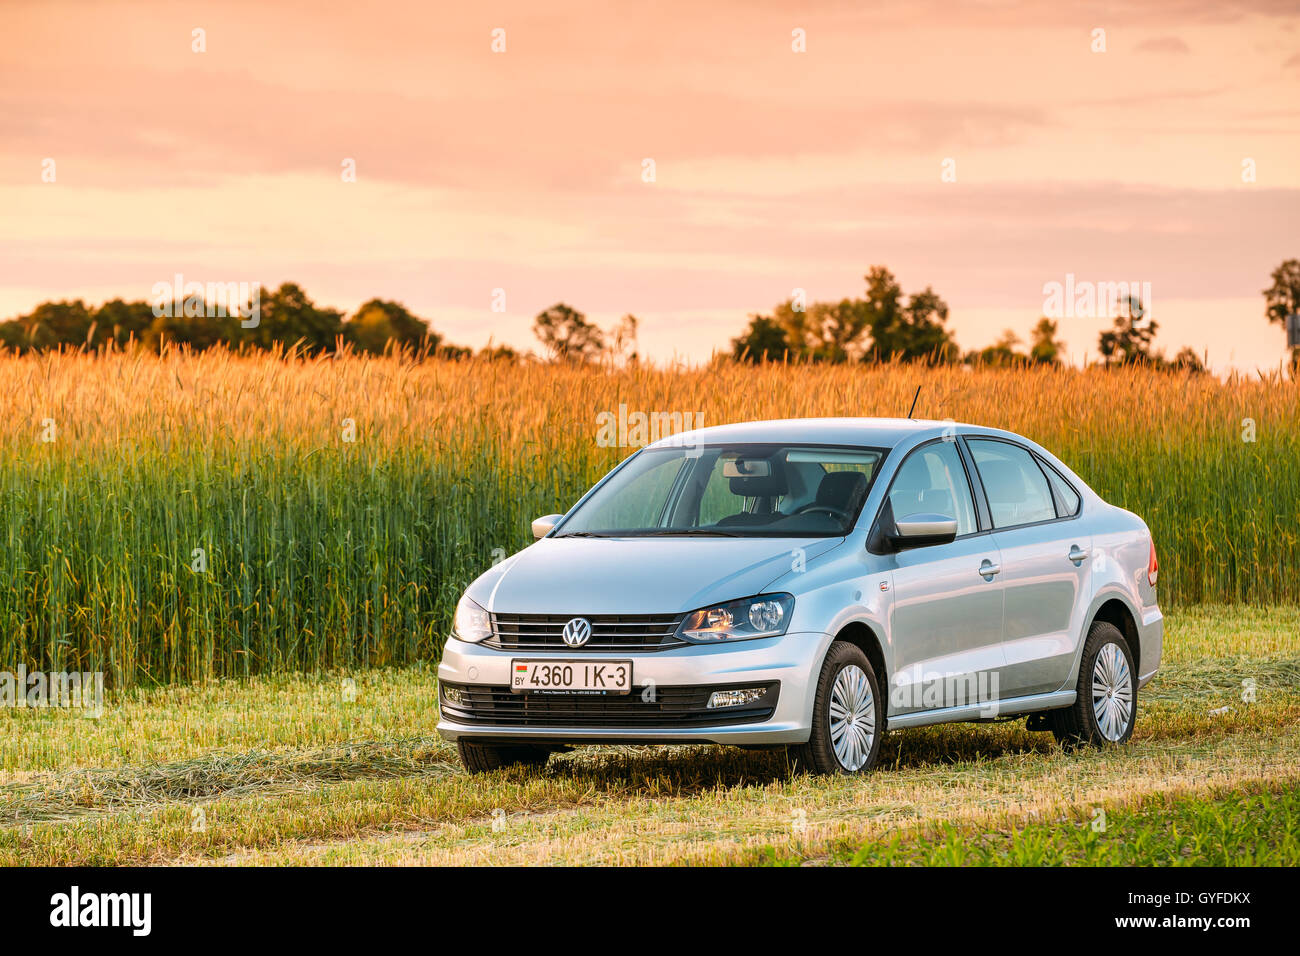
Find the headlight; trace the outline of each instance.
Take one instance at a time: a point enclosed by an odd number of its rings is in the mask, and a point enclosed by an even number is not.
[[[480,642],[492,634],[491,620],[487,611],[467,596],[462,596],[457,606],[453,623],[453,633],[460,640],[471,643]]]
[[[791,594],[771,594],[744,599],[694,611],[687,615],[678,629],[678,636],[688,641],[700,643],[743,640],[779,636],[787,631],[795,600]]]

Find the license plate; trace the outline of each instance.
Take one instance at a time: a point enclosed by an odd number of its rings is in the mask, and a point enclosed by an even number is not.
[[[554,660],[512,660],[511,690],[515,693],[601,693],[619,695],[630,693],[632,685],[632,661]]]

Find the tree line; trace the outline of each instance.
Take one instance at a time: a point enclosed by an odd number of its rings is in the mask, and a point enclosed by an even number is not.
[[[865,296],[826,303],[806,303],[789,298],[767,315],[751,315],[747,329],[731,342],[733,358],[745,362],[784,361],[840,362],[893,360],[1009,366],[1020,364],[1061,364],[1064,345],[1057,339],[1058,323],[1044,315],[1031,330],[1028,348],[1014,331],[1008,328],[992,346],[962,353],[946,326],[949,306],[929,287],[905,297],[900,285],[888,268],[873,265],[865,276]],[[1104,365],[1143,364],[1161,370],[1205,371],[1204,363],[1194,350],[1185,347],[1171,358],[1153,346],[1159,323],[1147,317],[1147,308],[1137,295],[1119,301],[1112,327],[1100,333],[1097,349]],[[1270,323],[1285,324],[1288,316],[1300,313],[1300,260],[1287,259],[1272,272],[1272,284],[1261,292],[1265,298],[1265,316]],[[1291,368],[1300,370],[1300,348],[1291,348]]]
[[[982,349],[962,352],[946,325],[949,306],[930,286],[905,296],[901,285],[887,268],[873,265],[865,276],[865,296],[828,303],[803,303],[791,298],[779,304],[770,315],[752,315],[747,330],[732,342],[732,354],[738,360],[754,362],[788,360],[823,362],[879,361],[894,360],[1010,366],[1020,364],[1058,365],[1063,361],[1064,344],[1057,338],[1059,323],[1042,316],[1030,332],[1029,348],[1013,330],[1006,329],[995,343]],[[1098,349],[1105,364],[1147,363],[1156,367],[1204,371],[1204,365],[1192,349],[1183,349],[1171,360],[1151,347],[1158,325],[1154,320],[1144,320],[1145,308],[1136,297],[1130,297],[1119,309],[1112,328],[1101,334]]]
[[[297,283],[285,283],[273,292],[261,288],[256,322],[239,313],[227,314],[209,302],[183,298],[161,311],[151,302],[114,299],[94,308],[79,300],[40,303],[31,313],[0,323],[0,345],[19,352],[65,347],[97,349],[113,345],[124,348],[133,345],[157,352],[167,342],[200,350],[222,344],[236,350],[243,348],[264,349],[295,346],[309,353],[332,351],[344,345],[361,352],[381,353],[392,345],[451,358],[469,357],[473,350],[449,344],[424,321],[400,303],[373,298],[348,317],[340,310],[318,306]]]
[[[41,303],[29,314],[0,323],[0,346],[19,352],[64,347],[138,346],[158,352],[166,343],[202,349],[221,344],[233,349],[295,347],[311,354],[345,347],[375,355],[394,347],[444,358],[469,358],[475,350],[451,344],[399,302],[371,298],[351,315],[316,305],[299,285],[286,282],[273,292],[261,288],[259,313],[255,324],[188,299],[162,311],[149,302],[115,299],[93,308],[78,300]],[[896,277],[885,266],[872,266],[865,276],[865,295],[832,302],[807,302],[791,296],[767,314],[751,314],[747,328],[731,342],[731,356],[738,361],[754,363],[777,361],[845,363],[900,360],[1001,366],[1062,364],[1063,350],[1056,321],[1042,316],[1031,330],[1028,345],[1010,328],[991,346],[962,353],[947,326],[949,306],[930,286],[906,295]],[[638,362],[638,318],[626,314],[612,331],[602,330],[579,311],[561,301],[536,315],[532,329],[548,360],[568,362]],[[1162,370],[1204,371],[1203,361],[1186,347],[1170,358],[1153,345],[1159,324],[1147,318],[1145,305],[1132,295],[1120,307],[1111,327],[1100,334],[1097,349],[1105,365],[1144,364]],[[1272,271],[1272,285],[1263,291],[1267,321],[1283,325],[1300,310],[1300,259],[1288,259]],[[486,358],[514,361],[537,358],[491,343],[476,354]],[[1300,368],[1300,346],[1291,354],[1292,368]]]

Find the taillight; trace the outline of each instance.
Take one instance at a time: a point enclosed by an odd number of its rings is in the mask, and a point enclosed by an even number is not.
[[[1156,586],[1159,566],[1153,539],[1150,545],[1148,568],[1148,579],[1149,583],[1152,587]]]

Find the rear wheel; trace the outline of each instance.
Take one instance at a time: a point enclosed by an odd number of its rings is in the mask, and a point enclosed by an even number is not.
[[[828,651],[818,681],[814,704],[812,729],[808,743],[789,749],[796,768],[820,774],[856,773],[869,771],[878,759],[884,728],[884,702],[875,670],[861,649],[848,642],[835,640]]]
[[[1109,622],[1097,621],[1090,628],[1082,656],[1075,703],[1071,707],[1051,712],[1052,732],[1065,747],[1087,744],[1099,746],[1124,743],[1130,738],[1136,722],[1137,706],[1136,670],[1129,645],[1120,631]]]
[[[554,750],[548,747],[536,745],[505,745],[487,744],[464,739],[456,741],[460,758],[466,770],[472,774],[488,772],[510,766],[519,765],[538,767],[545,765]]]

